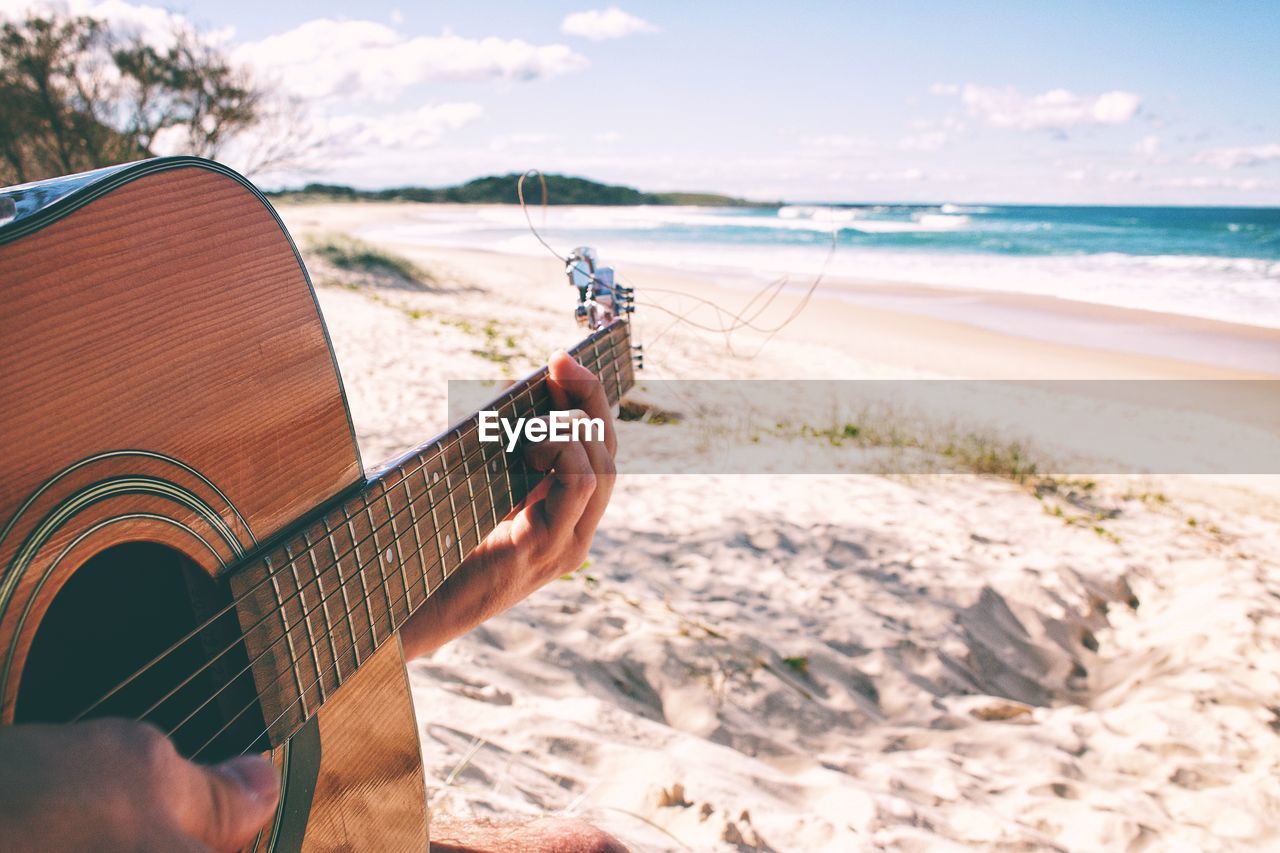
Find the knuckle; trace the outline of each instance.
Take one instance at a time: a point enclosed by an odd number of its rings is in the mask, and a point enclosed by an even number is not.
[[[109,750],[150,763],[154,760],[166,760],[174,750],[173,746],[158,728],[149,723],[113,718],[93,721],[89,724],[92,728],[97,743]]]
[[[588,468],[587,470],[574,474],[569,477],[571,487],[575,493],[580,493],[589,494],[594,493],[597,483],[597,477],[596,473]]]
[[[616,462],[612,455],[605,455],[600,465],[599,473],[607,478],[612,478],[616,476],[617,472]]]
[[[214,838],[227,839],[234,835],[239,822],[239,814],[224,786],[215,784],[210,786],[207,808],[204,819],[210,833]]]
[[[177,752],[172,742],[157,728],[149,724],[142,724],[135,727],[132,743],[136,753],[158,779],[168,772],[177,756]]]

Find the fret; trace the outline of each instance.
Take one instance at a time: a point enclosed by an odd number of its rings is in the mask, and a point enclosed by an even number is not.
[[[425,464],[422,473],[424,492],[427,499],[427,510],[431,518],[431,537],[435,545],[438,561],[435,566],[439,569],[440,575],[433,586],[431,586],[429,573],[425,573],[428,579],[428,585],[429,593],[438,589],[446,577],[444,552],[441,543],[441,529],[436,512],[436,501],[432,491],[432,477]],[[433,463],[437,460],[433,459]]]
[[[446,548],[450,550],[450,559],[452,559],[452,549],[456,547],[459,566],[465,557],[462,539],[458,522],[458,513],[454,497],[454,486],[452,480],[452,473],[455,467],[456,458],[450,455],[457,452],[456,442],[446,446],[444,456],[444,474],[445,494],[448,498],[450,519],[453,530],[452,538],[446,533]],[[446,566],[446,576],[456,569],[456,565],[451,567]]]
[[[376,519],[373,510],[378,503],[376,498],[370,499],[372,490],[381,488],[381,483],[376,483],[364,497],[364,515],[368,522],[370,529],[367,538],[371,546],[372,560],[378,571],[379,584],[386,607],[387,630],[385,640],[395,631],[394,612],[385,569],[383,543],[387,534],[384,528],[387,522]],[[375,647],[380,646],[382,641],[375,640]]]
[[[346,580],[342,575],[341,561],[338,556],[339,551],[334,538],[335,531],[330,525],[327,513],[322,519],[326,534],[326,539],[333,557],[334,565],[337,572],[338,586],[342,600],[343,613],[346,619],[351,640],[351,648],[355,661],[355,669],[362,664]]]
[[[405,569],[405,560],[400,542],[401,534],[396,519],[397,514],[391,502],[390,497],[391,489],[395,487],[384,483],[382,498],[388,512],[393,546],[398,563],[398,567],[404,594],[402,601],[405,615],[403,619],[394,624],[397,629],[407,621],[414,609],[411,598],[409,585]]]
[[[314,680],[308,679],[309,686],[313,686],[319,691],[319,703],[323,704],[326,699],[323,677],[324,671],[319,658],[318,645],[311,621],[311,612],[306,595],[304,585],[298,571],[297,558],[287,542],[285,546],[285,555],[296,590],[296,598],[301,614],[301,620],[307,636],[309,652],[315,675]]]
[[[328,513],[244,571],[231,574],[230,583],[272,745],[279,745],[322,705],[452,574],[480,541],[526,498],[545,475],[528,467],[522,452],[507,453],[502,444],[480,443],[475,417],[367,484],[357,496],[331,505]],[[598,376],[612,405],[635,382],[629,334],[625,325],[615,325],[580,342],[571,353]],[[543,416],[554,407],[546,368],[505,391],[490,405],[507,418]],[[377,579],[371,583],[367,572],[376,565]]]
[[[364,606],[368,621],[368,632],[371,642],[370,655],[380,644],[377,638],[377,630],[368,587],[364,572],[364,562],[361,558],[358,550],[361,540],[357,533],[355,521],[358,516],[352,517],[344,503],[342,510],[346,523],[347,530],[352,542],[352,553],[355,569],[360,581],[360,591],[357,593]]]
[[[521,476],[519,500],[523,500],[529,494],[536,482],[535,477],[539,476],[542,472],[533,472],[525,461],[522,455],[508,454],[508,463],[519,466],[518,470]],[[520,417],[525,417],[537,410],[536,402],[533,396],[534,386],[526,386],[513,400],[513,406]],[[521,411],[521,398],[527,398],[529,410]],[[545,382],[539,385],[545,393]]]
[[[463,475],[467,488],[468,502],[470,506],[474,527],[475,542],[471,546],[478,545],[483,538],[480,519],[476,504],[475,492],[472,485],[469,457],[466,446],[462,444],[462,435],[458,439],[461,446]],[[467,432],[478,434],[478,427],[472,427]]]
[[[331,618],[329,596],[326,592],[323,580],[323,575],[326,570],[321,568],[315,554],[314,545],[307,531],[305,529],[302,534],[303,540],[315,578],[320,602],[319,609],[324,625],[324,631],[331,658],[334,689],[341,684],[343,679],[342,668],[338,655],[334,635],[335,631]]]
[[[504,497],[504,506],[503,517],[513,509],[515,504],[510,473],[510,460],[506,458],[505,453],[500,446],[496,446],[493,464],[499,474],[503,477],[505,484],[501,492]]]
[[[498,510],[498,500],[494,492],[495,477],[500,476],[501,449],[491,454],[482,447],[481,452],[482,468],[484,472],[486,488],[489,497],[492,522],[492,529],[496,529],[500,522]],[[501,515],[505,517],[506,511]]]
[[[289,617],[285,611],[284,602],[280,588],[279,581],[280,572],[274,570],[270,557],[265,559],[265,566],[273,588],[275,595],[281,622],[283,626],[291,671],[297,688],[297,701],[304,719],[310,717],[305,696],[305,689],[298,667],[298,659],[289,624]],[[270,642],[278,643],[278,638]]]
[[[420,574],[422,578],[424,594],[424,602],[431,590],[426,576],[425,559],[423,553],[423,546],[419,531],[419,523],[416,510],[414,505],[415,499],[410,488],[411,477],[406,474],[401,480],[400,485],[404,490],[407,509],[408,509],[410,529],[414,539],[414,553],[418,566],[415,578]]]
[[[599,362],[600,356],[599,351],[601,340],[599,337],[591,341],[591,355],[590,362],[593,370],[601,380],[603,385],[603,377],[599,376]]]

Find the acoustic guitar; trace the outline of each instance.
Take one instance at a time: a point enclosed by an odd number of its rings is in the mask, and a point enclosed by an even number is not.
[[[269,752],[282,771],[282,796],[274,822],[259,834],[252,851],[425,849],[427,812],[419,743],[398,630],[541,478],[500,443],[479,442],[475,415],[372,474],[363,467],[335,358],[307,271],[276,211],[247,180],[215,162],[187,157],[155,159],[0,191],[0,401],[4,415],[0,478],[0,724],[121,716],[152,721],[192,759],[211,762],[251,751]],[[597,373],[613,403],[632,385],[635,367],[627,317],[632,300],[588,249],[567,258],[567,272],[578,290],[577,316],[591,331],[570,353]],[[545,368],[508,388],[487,407],[512,420],[551,410]]]

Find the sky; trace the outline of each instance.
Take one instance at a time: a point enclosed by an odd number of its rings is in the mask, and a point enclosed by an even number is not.
[[[311,132],[325,141],[306,170],[254,176],[266,186],[328,180],[367,188],[457,183],[480,175],[538,168],[654,190],[697,190],[788,201],[854,201],[1280,205],[1280,2],[915,2],[623,2],[383,2],[186,2],[160,9],[123,0],[62,0],[78,10],[145,29],[176,13],[208,32],[265,84],[304,103]],[[14,13],[30,3],[0,0],[0,12]]]

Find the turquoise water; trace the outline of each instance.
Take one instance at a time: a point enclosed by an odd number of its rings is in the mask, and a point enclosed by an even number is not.
[[[845,279],[1054,296],[1065,299],[1280,328],[1280,208],[1022,206],[943,204],[939,205],[798,205],[758,209],[679,207],[565,207],[531,211],[535,225],[558,251],[589,244],[620,267],[641,262],[709,271],[745,271],[764,280],[786,274],[798,283],[825,269],[835,289]],[[518,208],[425,209],[412,224],[378,230],[386,237],[527,253],[541,253]]]
[[[701,223],[695,219],[671,223],[666,236],[672,240],[709,243],[796,244],[827,238],[827,231],[836,229],[840,245],[852,248],[1027,256],[1122,254],[1132,256],[1193,256],[1280,261],[1280,209],[1256,208],[979,206],[967,205],[847,205],[826,207],[791,206],[778,209],[746,210],[721,209]]]

